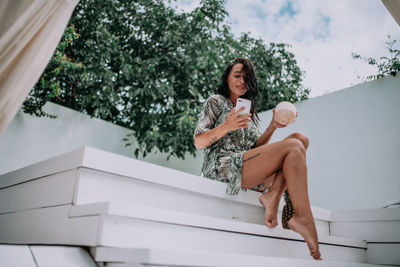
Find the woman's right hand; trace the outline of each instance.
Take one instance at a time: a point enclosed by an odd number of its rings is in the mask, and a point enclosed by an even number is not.
[[[250,113],[246,115],[239,115],[241,111],[245,109],[246,108],[242,107],[238,110],[235,109],[237,108],[233,108],[231,112],[228,115],[224,123],[228,131],[231,131],[236,130],[241,128],[245,128],[248,126],[251,119],[251,113]]]

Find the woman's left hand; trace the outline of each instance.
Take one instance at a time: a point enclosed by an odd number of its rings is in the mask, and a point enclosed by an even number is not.
[[[272,111],[273,113],[273,117],[271,121],[270,126],[276,129],[277,128],[284,128],[288,125],[281,124],[275,120],[275,107]],[[296,112],[296,119],[298,116],[298,112]]]

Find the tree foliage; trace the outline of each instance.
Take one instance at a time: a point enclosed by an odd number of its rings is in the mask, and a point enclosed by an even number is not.
[[[249,33],[243,33],[239,39],[234,38],[228,25],[224,22],[227,15],[224,6],[224,0],[211,0],[203,1],[192,12],[180,13],[168,6],[161,0],[122,0],[106,1],[80,0],[73,14],[69,25],[49,65],[23,105],[25,112],[39,116],[52,116],[41,109],[48,100],[69,107],[89,115],[133,130],[124,140],[128,146],[136,140],[139,146],[135,151],[136,158],[140,153],[144,156],[155,148],[170,155],[183,158],[186,152],[195,153],[192,136],[202,104],[209,95],[214,92],[220,81],[220,76],[228,62],[239,56],[247,57],[254,64],[260,85],[261,95],[258,110],[263,111],[270,109],[281,101],[297,102],[307,98],[310,91],[301,85],[304,73],[300,71],[293,54],[285,48],[289,45],[271,43],[267,45],[260,39],[252,38]]]
[[[369,64],[377,67],[377,74],[372,75],[368,75],[365,79],[367,81],[378,79],[387,76],[395,76],[400,70],[400,50],[394,47],[397,40],[391,40],[390,35],[388,35],[388,41],[386,42],[390,57],[380,57],[380,63],[375,59],[371,57],[367,58],[355,53],[352,53],[352,58],[357,60],[362,59]]]

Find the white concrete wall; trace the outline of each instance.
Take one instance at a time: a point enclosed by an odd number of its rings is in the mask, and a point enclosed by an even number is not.
[[[273,142],[282,139],[294,131],[300,131],[308,135],[310,142],[307,157],[309,180],[309,192],[311,201],[314,205],[331,209],[343,209],[376,208],[381,207],[387,201],[400,198],[400,90],[400,74],[395,77],[390,77],[370,82],[304,101],[295,105],[299,112],[299,117],[295,123],[283,129],[278,130],[271,140]],[[271,118],[272,112],[263,113],[263,118]]]
[[[8,172],[54,156],[86,145],[130,157],[134,157],[134,147],[125,147],[125,143],[121,140],[130,132],[130,130],[99,119],[92,118],[79,112],[48,102],[44,108],[49,114],[59,115],[57,119],[39,118],[25,114],[21,111],[19,111],[4,133],[0,137],[0,174]],[[148,155],[144,160],[153,163],[169,167],[196,174],[200,174],[201,168],[202,152],[200,157],[194,158],[188,154],[187,161],[171,157],[168,162],[165,155],[155,152]]]
[[[309,136],[310,144],[307,156],[310,198],[313,205],[333,209],[379,208],[386,201],[400,198],[400,142],[398,133],[400,129],[400,108],[397,103],[400,99],[400,76],[396,77],[388,77],[315,98],[296,104],[300,115],[295,124],[276,131],[270,142],[278,141],[295,131],[301,131]],[[5,132],[0,137],[0,174],[10,171],[76,148],[85,145],[128,156],[133,156],[133,148],[125,148],[122,139],[130,130],[96,119],[92,119],[78,112],[54,104],[48,103],[45,108],[49,113],[59,115],[57,119],[36,118],[19,112]],[[153,153],[143,160],[195,174],[200,174],[203,155],[200,150],[196,159],[188,155],[185,161],[173,158],[166,162],[166,156],[159,153]],[[262,128],[266,128],[272,116],[271,111],[260,113]]]

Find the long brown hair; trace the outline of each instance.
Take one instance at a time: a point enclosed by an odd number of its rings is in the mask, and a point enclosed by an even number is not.
[[[252,115],[252,121],[258,124],[259,118],[257,111],[257,103],[259,92],[257,79],[255,75],[254,68],[250,61],[242,57],[238,57],[229,63],[221,76],[221,83],[218,88],[216,92],[217,93],[222,95],[229,99],[231,92],[230,92],[227,80],[233,66],[239,63],[243,64],[242,72],[244,73],[244,81],[246,85],[247,91],[241,98],[249,99],[252,103],[250,111]],[[256,122],[255,117],[257,120]]]

